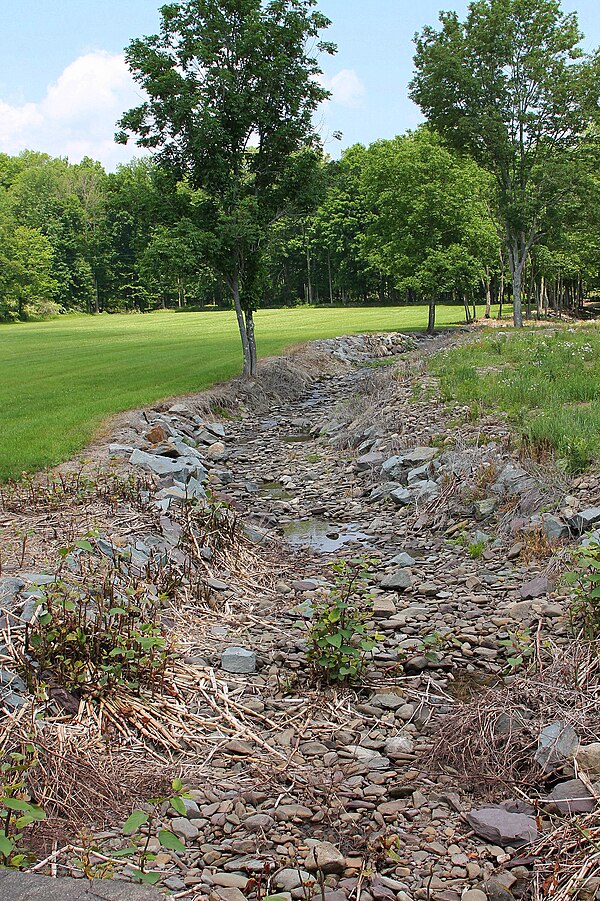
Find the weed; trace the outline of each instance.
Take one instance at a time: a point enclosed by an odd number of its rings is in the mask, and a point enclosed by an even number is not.
[[[507,649],[507,673],[513,673],[531,660],[535,652],[535,642],[528,628],[510,631],[507,638],[500,640],[499,644]]]
[[[308,638],[309,647],[307,657],[315,675],[318,679],[330,682],[356,681],[364,668],[366,657],[376,645],[380,637],[367,634],[366,622],[369,611],[369,605],[365,583],[372,561],[363,559],[343,560],[331,564],[334,574],[335,585],[330,595],[315,603],[314,615],[309,627]]]
[[[600,637],[600,542],[589,535],[587,544],[575,550],[573,554],[574,569],[565,575],[564,580],[573,590],[573,595],[570,611],[572,628],[588,640],[593,641]]]
[[[481,558],[485,550],[486,542],[482,540],[480,541],[471,543],[468,547],[468,553],[471,559],[475,560]]]
[[[319,454],[316,453],[312,453],[307,455],[306,459],[308,463],[313,464],[320,462],[321,458]]]
[[[527,563],[546,559],[552,556],[555,550],[555,546],[549,539],[541,526],[536,526],[529,529],[522,534],[522,539],[523,547],[520,555],[522,560]]]
[[[45,819],[45,813],[39,806],[32,803],[28,797],[26,781],[27,772],[38,764],[38,756],[34,745],[28,743],[22,752],[12,752],[0,767],[0,820],[2,825],[0,835],[0,867],[22,868],[32,861],[32,854],[23,847],[25,830],[30,826]]]
[[[61,581],[48,585],[38,603],[41,612],[27,628],[25,650],[28,661],[26,675],[30,682],[50,678],[69,691],[101,694],[119,685],[138,692],[143,687],[154,687],[162,680],[168,659],[166,640],[157,619],[157,601],[147,596],[143,586],[118,586],[115,579],[107,578],[103,583],[84,587]]]
[[[184,798],[188,797],[180,780],[176,778],[172,784],[173,795],[166,798],[154,798],[149,801],[147,810],[135,809],[122,826],[123,834],[131,837],[132,845],[112,854],[113,858],[122,857],[135,858],[138,866],[133,869],[133,877],[136,882],[154,885],[161,879],[161,872],[148,870],[147,866],[156,859],[156,854],[149,850],[151,839],[156,838],[163,849],[179,852],[185,851],[185,846],[173,832],[166,828],[159,828],[158,821],[161,807],[167,802],[181,816],[186,816]]]

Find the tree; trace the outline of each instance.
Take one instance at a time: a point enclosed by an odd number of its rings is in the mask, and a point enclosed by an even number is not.
[[[0,248],[0,271],[2,275],[0,282],[0,297],[2,293],[7,299],[16,301],[18,316],[23,320],[26,316],[29,308],[45,303],[48,307],[48,302],[56,291],[57,285],[52,276],[53,250],[49,240],[39,230],[25,226],[17,226],[11,234],[4,235]]]
[[[330,21],[315,9],[316,0],[189,0],[162,7],[160,34],[132,41],[125,55],[133,75],[148,96],[147,101],[123,115],[117,140],[124,143],[134,134],[140,146],[157,151],[159,163],[187,181],[196,195],[196,213],[203,216],[206,254],[228,285],[232,295],[242,343],[245,375],[253,375],[257,369],[253,316],[260,293],[264,248],[271,224],[294,203],[303,184],[291,176],[293,158],[306,148],[317,149],[318,141],[312,123],[312,115],[329,93],[317,81],[320,69],[310,47]],[[318,49],[334,53],[333,45],[317,41]]]
[[[363,185],[371,214],[366,234],[366,251],[375,266],[392,277],[397,288],[425,298],[429,301],[428,331],[432,333],[435,323],[435,304],[439,295],[473,290],[485,275],[486,268],[497,255],[494,229],[488,213],[490,181],[486,172],[470,159],[462,159],[445,147],[438,136],[424,128],[393,140],[377,142],[367,150],[364,158]]]
[[[473,0],[463,24],[453,12],[440,13],[441,30],[426,27],[416,39],[415,75],[411,85],[411,97],[422,109],[431,125],[454,147],[468,152],[496,177],[499,210],[512,278],[515,326],[522,326],[521,292],[523,271],[530,251],[543,234],[545,216],[566,188],[564,174],[589,134],[590,123],[597,112],[598,89],[597,60],[584,56],[577,46],[581,38],[575,14],[562,14],[559,0]]]

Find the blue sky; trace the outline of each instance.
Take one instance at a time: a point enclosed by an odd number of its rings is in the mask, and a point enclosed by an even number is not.
[[[135,147],[121,148],[113,144],[114,123],[122,111],[136,103],[136,93],[122,60],[123,49],[131,38],[154,32],[158,24],[158,0],[29,0],[0,0],[2,13],[0,36],[0,151],[16,153],[27,147],[79,160],[85,153],[99,159],[110,169],[135,154]],[[320,123],[326,148],[332,154],[358,141],[365,143],[393,136],[415,126],[420,120],[419,112],[407,98],[407,85],[411,76],[414,33],[426,24],[436,24],[439,9],[455,9],[462,17],[468,3],[464,0],[320,0],[320,7],[334,22],[326,36],[338,44],[338,55],[324,60],[325,79],[334,96],[323,112]],[[564,11],[577,11],[586,39],[583,46],[590,50],[600,43],[600,3],[596,0],[563,0]],[[337,130],[343,133],[341,145],[330,137]]]

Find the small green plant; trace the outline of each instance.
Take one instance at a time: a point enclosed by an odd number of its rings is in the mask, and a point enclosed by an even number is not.
[[[535,653],[535,642],[528,627],[508,632],[508,637],[499,641],[500,645],[507,649],[507,673],[514,672],[522,667],[531,660]]]
[[[123,834],[131,838],[131,845],[113,854],[113,858],[133,858],[138,864],[133,869],[133,877],[135,881],[152,885],[157,883],[161,877],[161,872],[146,869],[156,858],[156,854],[149,850],[151,839],[156,838],[163,849],[181,852],[185,851],[185,846],[172,830],[160,826],[159,812],[166,802],[181,816],[187,815],[184,800],[188,795],[179,778],[172,781],[172,795],[165,798],[154,798],[149,801],[147,810],[135,809],[122,826]]]
[[[365,559],[335,561],[332,565],[335,584],[331,594],[315,603],[314,615],[309,627],[307,656],[315,677],[328,682],[357,681],[364,667],[366,658],[380,639],[379,635],[369,635],[366,626],[370,605],[366,587],[366,580],[372,561]]]
[[[116,686],[123,686],[136,692],[145,687],[155,688],[163,679],[169,655],[162,629],[157,619],[158,614],[156,602],[146,595],[143,587],[118,588],[114,581],[108,580],[101,584],[84,588],[61,581],[48,585],[39,603],[42,612],[27,629],[25,650],[29,662],[26,674],[30,682],[50,676],[63,688],[76,693],[102,694]]]
[[[574,569],[565,575],[564,580],[573,590],[573,595],[570,610],[571,623],[573,630],[580,634],[585,638],[592,641],[600,638],[600,542],[588,535],[588,543],[574,551],[573,558]]]
[[[306,459],[308,463],[313,464],[320,462],[321,458],[319,454],[315,453],[311,453],[307,455]]]
[[[471,543],[468,547],[468,553],[471,558],[475,560],[481,558],[485,550],[486,542],[482,540],[480,541]]]
[[[45,813],[39,806],[32,803],[28,795],[26,778],[29,771],[37,765],[39,759],[34,744],[27,744],[22,752],[12,752],[9,757],[0,767],[1,780],[0,787],[0,867],[21,868],[31,862],[35,858],[24,846],[25,830],[30,826],[45,819]]]

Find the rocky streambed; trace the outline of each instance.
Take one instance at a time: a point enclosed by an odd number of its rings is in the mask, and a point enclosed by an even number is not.
[[[576,689],[582,661],[574,660],[568,595],[559,578],[569,548],[600,523],[600,479],[595,473],[571,482],[559,473],[518,460],[509,424],[492,416],[472,423],[466,410],[444,408],[424,362],[429,353],[448,342],[395,335],[334,339],[270,367],[256,387],[239,384],[211,398],[193,398],[136,414],[121,424],[111,444],[94,450],[105,479],[135,480],[135,488],[91,490],[64,474],[65,503],[41,504],[33,520],[22,488],[4,492],[2,513],[6,553],[0,592],[6,634],[0,703],[7,725],[23,722],[43,699],[46,738],[60,726],[63,744],[74,754],[83,736],[119,756],[128,775],[132,756],[159,774],[177,771],[190,789],[184,815],[163,803],[161,819],[185,843],[185,852],[166,851],[152,838],[162,889],[174,897],[234,901],[277,894],[278,900],[305,899],[508,901],[541,890],[553,852],[536,853],[536,847],[575,815],[594,816],[600,765],[595,668],[587,657],[587,686]],[[23,678],[19,631],[40,606],[45,584],[71,578],[81,586],[101,566],[117,572],[121,591],[133,580],[157,601],[177,659],[166,680],[169,703],[150,697],[105,705],[111,728],[100,727],[92,701],[75,693],[66,703],[58,685],[32,697]],[[307,632],[314,609],[333,592],[331,561],[368,556],[372,605],[368,629],[380,636],[360,684],[352,687],[315,685],[307,661]],[[99,853],[110,859],[125,843],[117,824],[104,812]],[[50,864],[59,875],[73,875],[74,852],[67,849]],[[592,867],[576,890],[592,898],[598,881]],[[68,532],[71,538],[59,572],[50,563]],[[523,676],[519,660],[539,664],[536,677]],[[111,872],[118,879],[132,879],[131,865]],[[20,537],[26,522],[37,532],[27,543]],[[204,510],[210,497],[211,525],[193,512]],[[82,547],[72,539],[88,533]]]

